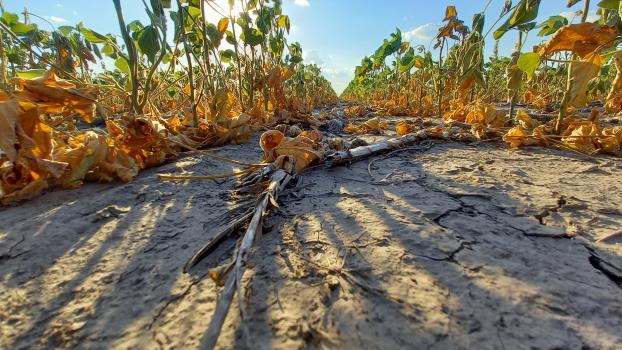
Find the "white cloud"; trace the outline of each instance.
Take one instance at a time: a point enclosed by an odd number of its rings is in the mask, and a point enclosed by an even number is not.
[[[576,16],[576,11],[563,11],[565,12],[561,12],[559,15],[566,18],[568,21],[572,21]]]
[[[45,16],[45,18],[52,22],[57,23],[65,23],[69,21],[65,19],[60,17],[52,16]]]
[[[404,33],[403,38],[407,41],[424,40],[430,40],[435,37],[439,26],[434,24],[429,23],[417,27],[411,30]]]
[[[349,83],[354,77],[354,67],[352,66],[348,67],[342,66],[329,67],[325,66],[324,67],[320,67],[323,75],[326,79],[330,81],[332,86],[336,93],[340,94],[346,88]]]
[[[321,70],[322,75],[328,80],[330,81],[333,88],[339,95],[347,86],[354,76],[354,66],[338,64],[337,61],[333,55],[323,56],[316,50],[303,50],[303,58],[305,64],[316,64]]]
[[[308,0],[295,0],[294,3],[295,5],[303,7],[307,7],[311,5],[310,4]]]
[[[308,51],[303,50],[303,58],[305,63],[315,64],[319,66],[320,67],[325,67],[326,65],[325,61],[321,56],[319,52],[315,50],[306,50]]]
[[[588,22],[595,22],[600,19],[600,16],[598,15],[594,12],[595,13],[589,13],[586,20]]]
[[[578,23],[580,21],[581,17],[581,11],[566,11],[561,13],[558,15],[565,17],[570,22]],[[587,22],[594,22],[599,19],[600,16],[597,15],[595,11],[591,11],[593,12],[588,13],[587,20]]]

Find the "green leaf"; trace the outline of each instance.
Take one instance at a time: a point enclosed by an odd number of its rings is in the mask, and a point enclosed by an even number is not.
[[[109,40],[108,39],[107,37],[96,32],[90,29],[86,28],[82,26],[78,26],[79,29],[82,34],[85,38],[87,40],[92,43],[105,43]]]
[[[46,70],[44,69],[30,69],[32,70],[17,71],[16,73],[17,77],[28,79],[32,79],[41,77],[45,74]]]
[[[536,27],[541,29],[537,36],[547,36],[553,34],[558,30],[564,26],[568,24],[568,20],[566,17],[557,15],[558,16],[551,16],[545,21]]]
[[[122,58],[118,58],[115,62],[115,66],[122,72],[129,76],[130,74],[130,70],[129,65],[126,59],[121,57]]]
[[[258,0],[249,0],[247,4],[246,10],[249,11],[255,9],[256,6],[257,8],[257,4]]]
[[[102,53],[107,56],[114,58],[116,58],[116,51],[113,46],[109,44],[105,44],[102,50]]]
[[[11,31],[18,35],[26,35],[36,30],[35,26],[31,24],[27,24],[20,22],[15,22],[11,27]]]
[[[187,9],[189,15],[194,19],[199,18],[197,17],[201,16],[201,9],[193,6],[189,6]],[[191,21],[187,21],[189,22],[192,23],[194,23]]]
[[[480,33],[478,34],[482,35],[485,21],[485,15],[482,11],[482,13],[477,13],[473,16],[472,31],[475,32]]]
[[[568,0],[567,5],[568,9],[569,8],[575,5],[576,4],[582,0]]]
[[[139,20],[135,20],[126,25],[132,32],[137,32],[143,29],[144,27],[144,26]]]
[[[144,28],[138,33],[137,42],[139,48],[142,53],[146,55],[148,59],[151,63],[155,62],[156,56],[160,49],[160,44],[157,29],[150,25]]]
[[[536,22],[529,22],[517,26],[516,29],[523,32],[528,32],[532,30],[536,27]]]
[[[167,90],[167,93],[170,98],[175,98],[177,97],[179,93],[178,93],[177,89],[171,88]]]
[[[6,25],[10,27],[19,21],[19,16],[16,14],[15,14],[8,12],[4,12],[0,18],[1,21]]]
[[[618,10],[618,9],[620,5],[620,0],[602,0],[596,5],[602,8],[614,10]]]
[[[235,54],[234,51],[230,49],[225,49],[227,50],[220,51],[219,53],[222,61],[226,63],[230,62],[233,58]]]
[[[231,31],[227,31],[226,34],[226,39],[227,43],[228,43],[232,45],[236,45],[237,44],[237,40],[236,39]]]
[[[96,45],[92,45],[93,51],[97,57],[101,60],[103,58],[98,46]]]
[[[501,38],[507,31],[511,29],[527,23],[537,18],[538,12],[541,0],[521,0],[504,24],[501,25],[494,33],[494,38],[497,40]]]
[[[269,43],[270,51],[274,54],[278,56],[282,54],[284,50],[285,44],[283,39],[279,37],[270,37]]]
[[[414,49],[410,48],[408,52],[398,61],[398,69],[400,73],[402,73],[410,71],[415,65],[418,61],[418,57],[414,55]]]
[[[523,53],[519,58],[517,64],[518,68],[527,74],[528,78],[530,79],[541,62],[541,58],[539,54],[531,52]]]
[[[260,45],[263,41],[264,37],[262,32],[255,28],[245,28],[242,33],[240,37],[244,42],[246,44],[250,46],[255,46]]]
[[[212,46],[215,48],[219,48],[222,39],[222,35],[218,28],[215,24],[209,23],[206,26],[206,33]]]
[[[71,26],[61,26],[57,27],[57,29],[58,31],[65,35],[69,35],[74,28]]]

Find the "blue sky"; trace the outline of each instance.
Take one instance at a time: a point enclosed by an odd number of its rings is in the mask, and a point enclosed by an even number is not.
[[[289,41],[299,41],[302,45],[306,61],[318,64],[337,92],[341,92],[353,77],[354,68],[360,61],[363,56],[371,54],[397,27],[402,30],[404,37],[416,44],[429,45],[443,19],[446,5],[456,5],[458,12],[458,17],[470,25],[473,14],[482,11],[487,1],[481,0],[455,0],[451,1],[421,0],[283,0],[284,12],[291,17],[292,27]],[[103,0],[4,0],[6,10],[13,12],[22,12],[25,6],[31,12],[46,19],[53,25],[71,25],[82,21],[88,27],[102,33],[118,34],[118,26],[112,2]],[[580,4],[570,9],[565,8],[566,0],[543,0],[540,10],[539,22],[552,15],[563,14],[572,19],[572,12],[580,9]],[[139,19],[144,22],[148,21],[141,0],[124,0],[122,3],[127,20]],[[493,0],[486,13],[485,31],[493,25],[505,0]],[[500,52],[504,55],[511,53],[517,36],[511,31],[500,41]],[[542,40],[533,31],[525,47],[525,51]],[[43,28],[51,28],[51,25],[37,18],[31,18]],[[492,51],[494,41],[489,37],[486,49],[488,56]],[[228,0],[215,0],[219,3],[226,4]],[[211,20],[216,21],[219,16],[214,14]]]

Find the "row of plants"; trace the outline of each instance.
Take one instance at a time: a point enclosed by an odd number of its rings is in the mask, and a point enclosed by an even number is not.
[[[180,151],[223,144],[244,142],[256,131],[280,120],[308,117],[315,107],[336,99],[334,91],[317,66],[304,64],[301,44],[287,41],[291,25],[280,0],[230,0],[226,9],[211,1],[191,0],[148,0],[143,2],[147,23],[125,17],[121,0],[113,0],[121,35],[98,33],[81,23],[46,30],[31,21],[34,17],[43,18],[26,10],[20,14],[7,12],[0,1],[0,122],[3,126],[0,132],[0,200],[5,203],[32,196],[52,185],[79,186],[84,179],[94,178],[99,180],[132,179],[140,169],[162,163]],[[221,19],[214,23],[209,21],[215,14]],[[97,129],[85,124],[96,123]]]
[[[449,122],[459,122],[477,126],[473,133],[481,138],[487,135],[504,135],[512,146],[531,144],[549,144],[551,139],[564,141],[562,145],[585,153],[619,151],[622,140],[622,130],[614,129],[603,130],[595,123],[601,110],[593,111],[589,120],[581,117],[576,110],[600,100],[605,106],[604,113],[618,112],[622,107],[622,51],[617,51],[620,40],[622,3],[618,0],[604,0],[594,4],[587,0],[568,0],[568,8],[578,7],[572,20],[559,15],[552,16],[541,23],[536,23],[540,7],[541,0],[521,0],[515,3],[508,0],[492,25],[486,24],[486,10],[474,15],[470,25],[459,19],[455,6],[448,6],[432,49],[421,46],[413,47],[403,39],[399,29],[370,56],[364,58],[356,69],[355,77],[341,96],[346,99],[367,103],[384,114],[415,116],[442,116]],[[556,112],[557,117],[545,125],[534,122],[526,126],[520,123],[526,116],[515,107],[522,102],[544,113]],[[498,39],[511,34],[516,38],[515,51],[508,57],[500,57],[498,50]],[[493,57],[484,57],[485,40],[492,35],[496,41]],[[542,37],[543,43],[531,50],[524,47],[530,34]],[[617,137],[616,144],[604,147],[599,139]],[[595,6],[598,19],[591,22],[587,21],[590,8]],[[509,104],[507,113],[498,112],[499,102],[506,100]],[[588,140],[586,147],[576,145],[579,138]],[[482,132],[482,127],[499,129]]]
[[[441,116],[451,126],[471,127],[471,133],[479,139],[502,137],[512,147],[534,145],[555,146],[587,154],[619,152],[622,141],[622,128],[618,126],[603,126],[597,122],[601,113],[616,113],[622,109],[622,51],[618,50],[622,39],[622,2],[618,0],[604,0],[595,4],[598,20],[587,22],[591,4],[589,0],[568,0],[567,7],[582,6],[571,21],[557,14],[540,23],[536,22],[541,0],[521,0],[516,3],[508,0],[493,25],[486,25],[486,10],[474,15],[470,26],[458,18],[458,12],[454,6],[448,6],[432,49],[421,46],[413,47],[403,40],[399,29],[370,56],[362,59],[354,78],[343,93],[342,98],[363,103],[386,115],[427,116]],[[498,50],[498,40],[507,35],[516,35],[515,51],[508,57],[500,57]],[[516,106],[521,102],[546,114],[556,113],[554,120],[535,120]],[[496,41],[493,57],[484,58],[484,44],[490,34]],[[543,42],[531,51],[524,47],[528,37],[534,33],[543,38]],[[405,122],[398,125],[398,133],[409,133],[415,128]],[[588,105],[597,107],[587,116],[578,112]],[[504,99],[508,104],[507,113],[500,104]],[[354,132],[361,128],[351,127]]]

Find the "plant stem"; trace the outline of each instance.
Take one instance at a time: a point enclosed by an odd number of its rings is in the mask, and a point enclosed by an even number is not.
[[[567,69],[567,83],[566,90],[564,94],[561,102],[557,120],[556,119],[555,132],[560,135],[563,122],[566,116],[568,105],[570,101],[571,96],[570,95],[573,88],[574,78],[573,80],[572,71],[574,64],[573,62],[569,62]],[[584,23],[587,19],[590,4],[590,0],[584,0],[584,7],[582,16],[581,23]],[[572,60],[575,60],[574,54]]]
[[[581,23],[583,23],[587,21],[587,19],[589,11],[590,4],[590,0],[584,0],[584,7],[581,20]]]
[[[243,101],[242,84],[242,75],[241,64],[239,54],[238,45],[235,27],[235,20],[232,14],[232,9],[230,9],[230,20],[232,28],[232,32],[234,40],[235,60],[236,58],[237,69],[239,102],[243,112],[245,112],[245,109]]]
[[[4,46],[4,33],[0,30],[0,88],[4,89],[8,91],[10,89],[10,85],[8,81],[7,72],[8,67],[7,66],[7,60],[8,60]],[[3,0],[0,0],[0,15],[4,14],[5,11],[3,3]]]
[[[511,98],[509,117],[510,120],[514,120],[515,110],[516,104],[518,99],[519,89],[515,90]],[[518,58],[519,58],[522,45],[522,36],[523,32],[519,30],[518,40],[516,45],[516,49],[511,65],[513,65],[517,64]],[[521,75],[522,77],[522,72]]]
[[[161,49],[160,54],[155,62],[154,62],[147,75],[147,77],[143,91],[142,102],[141,101],[140,106],[141,112],[144,108],[144,107],[149,100],[149,97],[151,89],[151,84],[153,80],[153,77],[157,69],[164,58],[166,54],[167,43],[166,38],[166,27],[160,28],[163,36],[161,39]]]
[[[209,54],[210,54],[208,38],[206,34],[207,33],[206,26],[206,17],[205,0],[200,0],[201,20],[201,25],[202,29],[203,39],[204,46],[203,51],[205,63],[207,65],[209,92],[210,90],[211,97],[215,95],[214,79],[213,78],[210,59]]]
[[[438,117],[442,117],[442,98],[443,96],[442,91],[443,87],[442,80],[442,63],[443,57],[442,55],[445,41],[445,37],[443,37],[439,52],[438,74],[438,81],[437,85],[438,93]]]
[[[188,44],[185,29],[185,11],[181,4],[180,0],[177,0],[178,10],[179,8],[180,26],[180,31],[181,39],[183,44],[188,66],[188,74],[190,91],[191,105],[191,111],[193,118],[194,127],[198,127],[199,123],[197,113],[197,107],[195,99],[194,78],[193,73],[192,56],[191,58],[190,48]]]
[[[113,0],[123,40],[124,40],[128,53],[130,72],[130,78],[132,87],[131,94],[131,101],[134,112],[138,114],[142,114],[142,109],[138,101],[138,74],[137,51],[134,43],[129,33],[128,27],[126,26],[120,2],[120,0]]]

